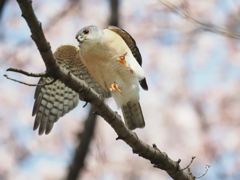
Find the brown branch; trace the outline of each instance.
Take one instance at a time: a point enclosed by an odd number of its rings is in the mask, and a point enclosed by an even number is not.
[[[110,0],[110,9],[111,13],[110,16],[109,25],[118,26],[119,26],[119,0]]]
[[[194,156],[193,156],[190,162],[186,167],[181,169],[181,170],[185,170],[189,168],[193,162],[196,157]]]
[[[47,73],[49,72],[49,74],[53,76],[60,72],[61,67],[58,66],[55,60],[52,52],[51,47],[49,43],[46,39],[42,29],[41,22],[39,22],[33,10],[32,5],[32,1],[30,0],[17,0],[18,3],[22,12],[22,16],[26,21],[29,27],[31,32],[31,36],[37,47],[44,62],[47,69]],[[47,68],[51,67],[51,71]],[[56,71],[56,74],[51,72],[53,72]]]
[[[45,63],[47,69],[47,73],[54,78],[56,77],[63,82],[67,86],[71,88],[75,91],[88,102],[90,102],[98,114],[102,116],[113,128],[117,134],[119,138],[124,141],[132,148],[133,152],[144,158],[148,160],[156,167],[166,171],[173,179],[178,180],[191,180],[195,179],[190,172],[186,173],[180,170],[179,161],[176,162],[169,158],[166,153],[160,151],[156,146],[152,147],[140,140],[136,134],[128,129],[124,124],[120,116],[115,112],[110,109],[96,92],[89,88],[85,82],[79,79],[59,66],[54,59],[51,48],[44,35],[41,27],[41,23],[37,19],[32,8],[31,1],[29,0],[17,0],[22,11],[23,16],[27,22],[30,29],[32,33],[32,37],[36,44]]]
[[[6,4],[7,0],[1,0],[0,3],[0,20],[1,20],[4,8]]]
[[[70,165],[68,174],[66,180],[74,180],[78,179],[78,176],[80,176],[83,169],[86,156],[89,149],[90,143],[92,139],[94,132],[96,121],[96,117],[98,116],[94,113],[94,109],[91,105],[91,109],[89,111],[88,118],[85,120],[84,127],[83,131],[78,135],[79,143],[79,144],[76,149],[75,152],[71,165]]]
[[[32,73],[25,71],[24,71],[20,69],[13,68],[9,68],[5,71],[9,71],[18,73],[23,74],[27,76],[36,77],[47,77],[47,74],[45,73]],[[49,82],[40,84],[31,84],[20,81],[9,77],[8,75],[4,74],[3,76],[10,80],[29,86],[43,86],[52,84],[57,81],[57,78],[55,78]]]
[[[210,165],[206,165],[205,169],[206,169],[204,173],[201,175],[194,178],[197,179],[202,177],[206,175],[208,171],[208,170],[210,167]]]
[[[20,81],[9,77],[5,74],[3,76],[10,80],[14,81],[15,82],[19,82],[17,83],[23,84],[29,86],[43,86],[47,85],[52,84],[55,82],[56,82],[57,79],[53,79],[52,81],[46,83],[38,84],[31,84]]]
[[[199,25],[211,31],[224,36],[232,38],[236,38],[238,39],[240,38],[240,34],[236,32],[233,32],[228,29],[222,28],[209,23],[205,23],[198,20],[192,17],[188,12],[178,8],[178,7],[169,2],[168,2],[165,0],[160,0],[160,2],[170,10],[175,13],[182,17],[183,18],[189,21]]]
[[[45,77],[48,75],[45,73],[32,73],[25,71],[24,71],[20,69],[12,68],[8,68],[6,71],[14,72],[26,75],[26,76],[37,77]]]

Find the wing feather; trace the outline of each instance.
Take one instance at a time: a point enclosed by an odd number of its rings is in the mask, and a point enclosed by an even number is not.
[[[139,50],[134,39],[132,37],[128,32],[122,29],[115,26],[109,26],[106,28],[116,33],[120,36],[122,37],[122,38],[128,46],[132,53],[135,58],[140,65],[141,67],[142,65],[142,58]],[[146,78],[145,78],[140,81],[140,83],[141,87],[145,90],[148,90],[148,86],[146,80]]]
[[[79,95],[74,91],[59,80],[58,80],[53,83],[48,85],[42,86],[37,86],[34,97],[35,101],[32,113],[33,116],[36,115],[34,125],[34,130],[39,129],[39,133],[40,135],[44,133],[47,134],[51,131],[55,122],[61,117],[76,107],[79,101]],[[110,93],[105,91],[101,87],[93,78],[88,71],[88,70],[82,62],[79,55],[79,47],[72,45],[63,45],[58,48],[54,54],[55,59],[56,59],[60,66],[68,70],[72,73],[77,77],[87,82],[88,86],[92,88],[98,93],[104,97],[110,97]],[[49,77],[43,77],[39,80],[39,84],[43,84],[52,81],[53,79]]]

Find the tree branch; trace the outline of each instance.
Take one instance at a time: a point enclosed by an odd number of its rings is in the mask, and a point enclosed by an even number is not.
[[[189,168],[190,168],[191,165],[196,157],[194,156],[193,156],[190,162],[186,167],[181,169],[181,170],[185,170]]]
[[[0,3],[0,20],[1,20],[3,12],[3,10],[6,4],[7,0],[1,0]]]
[[[119,26],[119,17],[118,19],[119,15],[119,9],[118,11],[119,7],[119,0],[110,0],[111,13],[109,23],[109,25],[118,26]]]
[[[208,170],[210,167],[210,165],[206,165],[205,168],[206,169],[204,173],[201,175],[197,177],[194,177],[197,179],[202,177],[205,176],[208,171]]]
[[[40,84],[42,83],[38,84],[31,84],[20,81],[12,78],[8,77],[9,76],[5,74],[4,77],[6,77],[6,78],[15,82],[17,82],[21,84],[23,84],[29,86],[43,86],[53,84],[55,82],[56,82],[57,79],[53,79],[52,81],[46,83]]]
[[[76,149],[71,165],[70,165],[68,174],[66,180],[74,180],[78,179],[78,177],[83,169],[86,156],[89,149],[90,143],[93,136],[96,122],[96,117],[98,116],[94,113],[94,109],[91,105],[88,116],[84,123],[84,128],[82,132],[78,134],[79,144]]]
[[[96,92],[89,88],[85,82],[77,78],[73,75],[62,68],[57,64],[53,56],[50,45],[45,38],[41,27],[41,23],[37,19],[34,13],[30,0],[17,0],[18,3],[22,11],[23,16],[27,22],[32,34],[32,38],[36,44],[45,63],[47,70],[48,75],[58,79],[62,81],[67,86],[71,88],[75,91],[88,102],[90,102],[95,109],[97,113],[103,117],[113,128],[117,134],[119,138],[124,141],[132,148],[133,152],[144,158],[148,160],[156,167],[166,171],[173,179],[178,180],[192,180],[196,178],[189,172],[185,173],[184,171],[180,170],[179,161],[176,162],[169,158],[166,153],[160,151],[155,145],[152,147],[140,140],[136,134],[128,129],[124,124],[120,116],[115,112],[110,109]]]
[[[199,25],[203,27],[208,30],[216,33],[227,37],[239,39],[240,38],[240,34],[236,32],[231,31],[231,30],[219,27],[209,23],[205,23],[198,20],[193,17],[187,12],[183,10],[178,8],[178,7],[171,3],[166,1],[167,0],[160,0],[161,3],[166,7],[173,12],[177,14],[183,18],[191,22]]]
[[[26,75],[26,76],[37,77],[47,77],[47,75],[44,71],[44,73],[39,73],[35,74],[37,73],[32,73],[25,71],[24,71],[20,69],[12,68],[8,68],[6,71],[14,72]]]
[[[39,22],[33,10],[32,5],[32,1],[30,0],[17,0],[18,3],[22,12],[22,16],[26,21],[29,27],[31,32],[31,36],[36,45],[45,64],[47,69],[47,74],[48,72],[53,76],[60,72],[60,68],[61,69],[57,64],[55,60],[52,52],[51,47],[49,43],[46,39],[42,29],[41,22]],[[54,72],[55,71],[58,73],[54,74],[50,72]],[[48,67],[51,67],[51,70],[48,69]]]

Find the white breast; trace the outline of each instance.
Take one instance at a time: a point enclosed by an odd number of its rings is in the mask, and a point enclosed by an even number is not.
[[[81,59],[97,82],[102,86],[102,88],[108,91],[113,83],[116,82],[119,88],[122,92],[122,95],[117,91],[112,91],[112,95],[117,103],[118,107],[122,107],[122,105],[126,104],[130,100],[134,100],[139,101],[139,80],[144,79],[144,72],[143,70],[134,57],[131,52],[127,45],[121,37],[115,33],[111,31],[106,29],[102,38],[100,42],[87,42],[90,43],[95,43],[95,45],[88,49],[89,48],[81,48]],[[132,71],[116,59],[123,54],[127,53],[125,57],[127,64],[132,70]]]

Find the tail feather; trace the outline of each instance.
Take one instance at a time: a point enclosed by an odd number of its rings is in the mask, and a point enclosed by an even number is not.
[[[145,125],[145,123],[141,108],[139,102],[135,102],[129,101],[127,104],[122,106],[122,111],[124,118],[125,123],[127,127],[131,130],[133,130],[137,128],[143,128]]]

